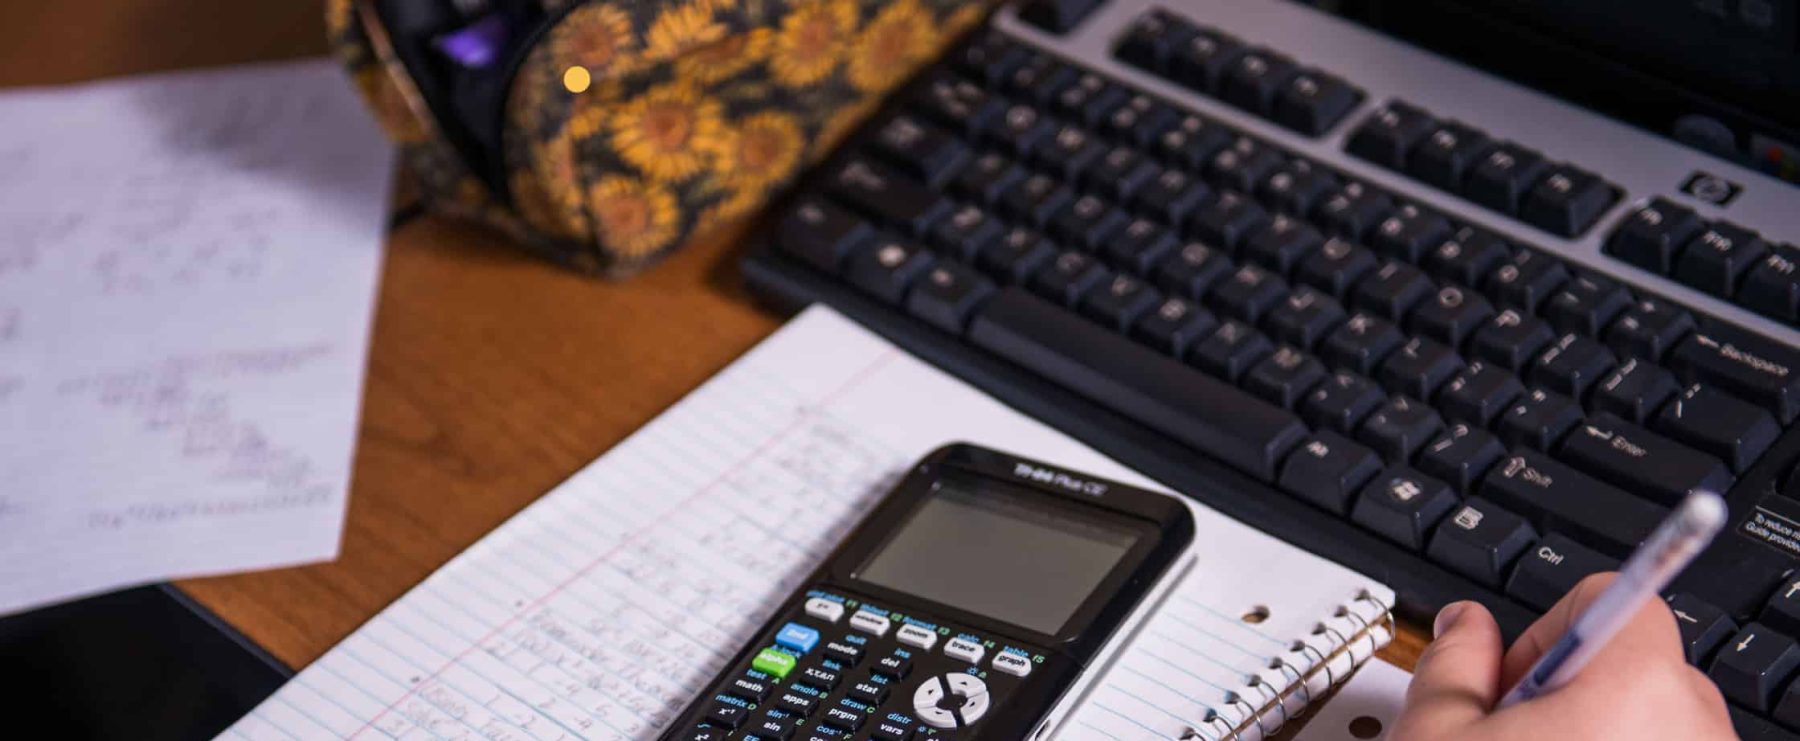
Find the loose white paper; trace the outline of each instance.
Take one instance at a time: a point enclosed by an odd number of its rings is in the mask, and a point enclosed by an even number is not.
[[[141,77],[76,86],[0,91],[0,614],[113,588],[169,578],[333,559],[343,520],[369,327],[381,256],[392,154],[334,61],[319,60]]]

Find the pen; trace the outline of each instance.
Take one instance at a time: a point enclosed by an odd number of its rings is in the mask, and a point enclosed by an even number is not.
[[[1567,683],[1632,617],[1645,602],[1655,597],[1711,540],[1724,524],[1728,513],[1723,499],[1713,492],[1691,491],[1625,563],[1616,579],[1576,618],[1567,632],[1547,650],[1513,688],[1500,700],[1497,710],[1545,694]]]

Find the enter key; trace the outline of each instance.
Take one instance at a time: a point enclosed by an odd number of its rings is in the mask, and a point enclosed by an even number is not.
[[[1558,452],[1558,457],[1585,472],[1666,505],[1674,505],[1691,490],[1703,489],[1724,495],[1735,480],[1722,460],[1632,424],[1610,413],[1600,413],[1575,428],[1564,440]]]

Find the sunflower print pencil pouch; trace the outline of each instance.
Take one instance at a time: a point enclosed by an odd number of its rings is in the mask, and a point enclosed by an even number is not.
[[[697,235],[751,215],[803,167],[823,156],[892,90],[983,17],[991,0],[327,0],[331,44],[387,133],[395,140],[428,208],[497,226],[542,255],[583,271],[628,276]]]

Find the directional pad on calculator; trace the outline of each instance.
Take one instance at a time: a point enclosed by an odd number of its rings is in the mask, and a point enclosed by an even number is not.
[[[939,728],[953,728],[971,725],[984,716],[991,705],[987,687],[982,680],[972,675],[952,673],[937,677],[930,677],[920,684],[913,697],[915,714],[926,724]]]

